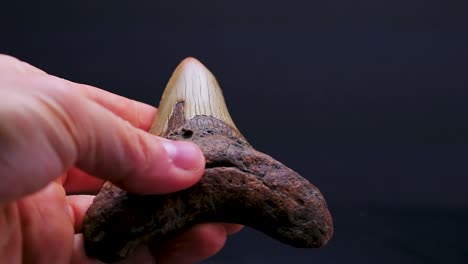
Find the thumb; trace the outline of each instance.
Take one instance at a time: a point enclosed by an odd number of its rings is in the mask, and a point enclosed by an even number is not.
[[[185,142],[175,142],[157,137],[134,127],[105,108],[67,87],[67,83],[56,78],[42,77],[32,83],[26,83],[31,89],[9,89],[0,90],[2,101],[0,108],[0,175],[2,183],[0,187],[0,201],[15,199],[38,190],[70,168],[75,166],[92,175],[112,182],[131,192],[146,194],[155,194],[171,192],[186,188],[198,181],[203,172],[205,162],[202,153],[196,145]]]

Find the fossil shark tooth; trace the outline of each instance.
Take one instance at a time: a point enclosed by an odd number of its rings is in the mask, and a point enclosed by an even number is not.
[[[252,148],[235,126],[225,104],[221,90],[213,75],[197,60],[190,58],[185,60],[178,66],[170,80],[162,97],[157,116],[150,132],[168,139],[190,141],[198,145],[204,154],[206,162],[205,173],[199,182],[190,188],[174,193],[163,195],[137,195],[128,193],[110,183],[106,183],[88,210],[83,223],[83,231],[86,251],[89,256],[108,262],[120,260],[131,254],[137,246],[147,243],[161,243],[185,229],[195,224],[205,222],[223,222],[244,224],[260,231],[284,243],[297,247],[319,247],[327,243],[333,232],[333,223],[324,198],[317,188],[298,174],[273,158]]]

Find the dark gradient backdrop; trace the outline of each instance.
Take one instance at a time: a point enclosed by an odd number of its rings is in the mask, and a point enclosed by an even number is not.
[[[197,57],[214,72],[222,86],[234,120],[253,145],[277,158],[307,177],[323,191],[335,216],[336,232],[328,247],[318,250],[291,249],[249,229],[229,239],[225,250],[205,263],[468,263],[468,178],[468,106],[468,58],[467,5],[464,0],[436,1],[413,0],[401,1],[370,0],[290,1],[152,1],[58,1],[54,3],[9,0],[0,2],[0,51],[23,59],[53,74],[76,81],[95,85],[116,93],[156,105],[173,68],[186,56]]]

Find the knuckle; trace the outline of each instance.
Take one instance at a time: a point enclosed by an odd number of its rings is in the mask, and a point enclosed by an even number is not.
[[[125,134],[127,135],[124,141],[124,151],[127,155],[130,160],[128,164],[129,167],[128,170],[134,173],[147,171],[149,167],[153,154],[149,143],[146,135],[135,129],[131,124],[124,120],[125,124]]]

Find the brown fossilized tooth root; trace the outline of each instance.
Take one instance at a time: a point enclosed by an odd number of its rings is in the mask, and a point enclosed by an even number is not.
[[[244,224],[260,231],[284,243],[297,247],[319,247],[327,243],[333,232],[332,220],[325,201],[320,191],[303,177],[271,157],[253,149],[236,128],[228,112],[219,85],[211,73],[199,61],[189,57],[179,65],[170,80],[163,95],[157,116],[150,132],[174,140],[191,141],[200,147],[206,159],[206,169],[201,181],[189,188],[172,194],[142,196],[128,193],[110,183],[106,183],[87,212],[83,224],[83,232],[86,252],[90,256],[108,262],[112,262],[125,258],[139,245],[147,243],[159,244],[192,225],[203,222],[223,222]]]

